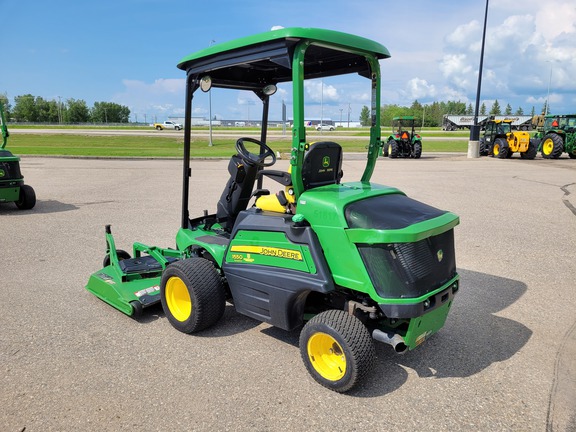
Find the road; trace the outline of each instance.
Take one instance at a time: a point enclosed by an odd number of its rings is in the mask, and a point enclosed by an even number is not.
[[[166,130],[158,131],[152,128],[149,130],[143,130],[125,129],[127,130],[102,128],[103,129],[11,129],[10,134],[46,134],[53,135],[57,134],[72,135],[117,136],[152,136],[175,137],[183,136],[183,131]],[[336,133],[332,132],[320,132],[312,129],[306,132],[312,140],[320,138],[327,140],[336,140],[344,138],[347,140],[366,140],[366,136],[355,135],[359,131],[349,131],[339,129]],[[284,139],[291,140],[291,133],[288,129],[285,134],[280,128],[269,130],[268,139],[273,140]],[[468,141],[469,137],[455,136],[438,136],[426,135],[424,139],[434,141],[450,141],[454,140],[461,141]],[[221,137],[238,137],[238,130],[233,129],[221,130],[215,129],[211,135],[216,138]],[[255,130],[242,130],[242,136],[260,138],[260,133]],[[208,136],[208,130],[192,130],[192,136]],[[387,134],[391,132],[385,130],[382,134]],[[421,133],[425,134],[426,130]]]
[[[83,289],[90,274],[100,268],[105,249],[104,224],[112,224],[117,246],[129,250],[133,241],[172,247],[180,219],[181,163],[176,160],[115,160],[24,157],[21,166],[27,183],[34,187],[39,201],[32,211],[19,211],[11,204],[1,204],[2,244],[0,255],[3,294],[0,309],[0,430],[8,432],[65,431],[354,431],[574,431],[576,398],[576,259],[576,160],[467,159],[465,155],[427,155],[419,160],[379,160],[372,181],[399,187],[411,197],[458,214],[462,222],[455,230],[458,269],[462,284],[444,328],[418,349],[400,357],[388,346],[377,344],[378,361],[368,383],[346,395],[334,393],[316,384],[305,371],[298,349],[298,332],[285,332],[239,315],[228,305],[223,319],[214,327],[197,335],[186,335],[173,330],[159,307],[137,322],[105,304]],[[226,180],[227,160],[192,161],[191,215],[200,215],[205,208],[212,212]],[[359,178],[364,164],[360,158],[347,157],[343,162],[344,181]],[[287,169],[287,161],[279,160],[276,169]]]

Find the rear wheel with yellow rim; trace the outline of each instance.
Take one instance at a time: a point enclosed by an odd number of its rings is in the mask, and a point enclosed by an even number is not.
[[[371,369],[375,358],[375,350],[373,341],[368,330],[360,320],[344,311],[338,310],[330,310],[318,314],[305,325],[300,336],[300,350],[303,361],[308,371],[317,382],[326,387],[338,392],[346,392],[362,381]]]

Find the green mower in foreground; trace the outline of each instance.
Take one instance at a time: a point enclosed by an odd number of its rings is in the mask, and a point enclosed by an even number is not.
[[[36,203],[36,197],[34,189],[31,186],[24,184],[24,178],[20,170],[20,158],[6,149],[9,134],[5,119],[4,108],[0,101],[0,127],[2,135],[2,143],[0,147],[0,203],[14,202],[17,207],[22,210],[28,210],[33,208]]]
[[[380,125],[380,60],[391,56],[384,46],[361,37],[323,29],[285,28],[213,46],[185,57],[177,66],[186,72],[186,100],[181,227],[176,235],[177,249],[163,249],[134,244],[134,258],[116,249],[109,228],[106,233],[108,245],[104,268],[91,275],[86,289],[128,315],[138,314],[143,308],[159,301],[170,324],[183,333],[197,333],[214,325],[222,318],[227,301],[240,313],[288,331],[300,330],[300,354],[309,373],[320,384],[338,392],[347,392],[367,377],[375,359],[374,340],[391,345],[397,354],[415,349],[443,327],[459,286],[456,266],[453,229],[460,221],[456,215],[414,200],[395,188],[369,182],[382,148]],[[261,138],[238,138],[228,166],[229,177],[214,210],[190,219],[189,204],[194,197],[190,159],[192,102],[197,89],[206,92],[213,88],[253,92],[262,103]],[[306,140],[304,80],[354,73],[364,78],[371,95],[371,122],[365,169],[360,179],[343,181],[342,148],[337,142],[326,141],[311,143]],[[276,153],[266,140],[270,99],[281,83],[292,83],[293,120],[292,146],[288,172],[269,168],[276,162]],[[264,188],[264,179],[274,190]]]

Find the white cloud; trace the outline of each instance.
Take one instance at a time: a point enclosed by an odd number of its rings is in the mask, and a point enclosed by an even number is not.
[[[407,84],[407,91],[410,96],[411,100],[421,99],[426,97],[435,98],[437,94],[436,88],[434,84],[429,84],[426,80],[418,78],[414,78],[409,80]]]
[[[576,91],[576,43],[576,8],[571,1],[552,0],[545,3],[529,1],[521,9],[522,14],[518,14],[518,3],[504,0],[492,4],[489,10],[482,82],[482,99],[498,99],[501,104],[509,103],[515,107],[525,103],[539,103],[546,99],[548,83],[554,91],[550,96],[551,108],[555,102],[558,109],[575,110],[566,103]],[[476,90],[482,31],[479,21],[473,20],[465,24],[459,25],[445,37],[444,54],[439,66],[448,87],[473,95]],[[550,70],[553,76],[550,81]]]
[[[326,103],[337,102],[341,99],[337,88],[333,85],[325,83],[321,80],[311,80],[306,82],[304,86],[307,97],[307,101],[313,103]]]

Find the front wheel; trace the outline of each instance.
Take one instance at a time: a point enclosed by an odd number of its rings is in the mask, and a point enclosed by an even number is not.
[[[319,384],[337,392],[345,392],[351,389],[364,379],[372,367],[375,357],[375,349],[373,341],[368,330],[360,320],[344,311],[338,310],[328,310],[313,317],[304,327],[301,333],[299,341],[301,356],[308,371]]]
[[[22,185],[20,188],[19,197],[15,204],[19,209],[23,210],[27,210],[31,209],[35,206],[36,202],[36,197],[34,189],[28,185]]]
[[[508,157],[509,149],[508,144],[505,140],[501,138],[497,138],[494,143],[492,150],[492,152],[493,156],[498,158],[503,159]]]
[[[220,275],[211,262],[203,258],[189,258],[169,265],[163,273],[160,288],[160,296],[163,310],[170,323],[178,330],[185,333],[192,333],[200,331],[213,325],[222,317],[225,309],[226,293]]]
[[[521,153],[521,158],[524,159],[532,160],[536,158],[537,152],[537,148],[535,143],[531,140],[529,143],[528,148],[525,152]]]
[[[163,129],[161,126],[157,126],[156,129],[160,131]]]

